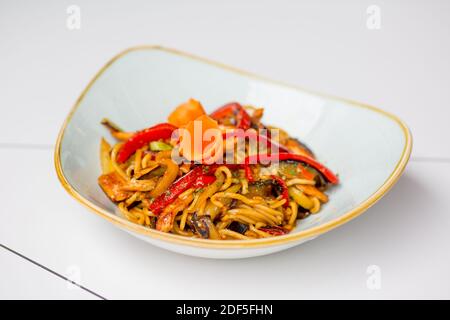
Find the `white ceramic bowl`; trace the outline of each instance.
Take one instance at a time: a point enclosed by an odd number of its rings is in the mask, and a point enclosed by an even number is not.
[[[63,186],[76,200],[113,224],[154,245],[183,254],[213,258],[241,258],[268,254],[289,248],[314,238],[346,222],[362,213],[383,196],[399,178],[407,163],[411,152],[411,135],[406,125],[396,117],[373,107],[350,101],[309,92],[302,89],[268,80],[245,72],[174,50],[153,46],[130,48],[117,55],[102,68],[83,92],[64,123],[57,141],[55,153],[56,171]],[[330,200],[318,214],[299,221],[298,226],[288,235],[256,240],[233,240],[225,241],[194,239],[163,233],[134,224],[117,215],[115,205],[104,194],[97,184],[97,178],[100,173],[98,145],[102,136],[110,137],[100,123],[102,118],[107,117],[129,130],[141,129],[164,121],[173,107],[191,97],[199,99],[209,112],[228,101],[238,101],[242,103],[265,107],[265,123],[281,127],[308,144],[316,154],[319,160],[339,174],[341,184],[330,191]]]

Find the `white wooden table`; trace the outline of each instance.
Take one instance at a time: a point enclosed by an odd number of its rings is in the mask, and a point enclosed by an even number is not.
[[[0,298],[114,299],[118,298],[181,299],[232,298],[236,299],[327,298],[450,298],[450,150],[448,140],[450,136],[450,3],[446,1],[342,1],[338,4],[334,1],[224,1],[220,3],[208,1],[88,1],[71,1],[81,9],[81,30],[69,30],[66,26],[68,2],[52,2],[0,1],[0,161],[2,170],[0,223]],[[67,195],[57,180],[53,164],[53,145],[64,118],[87,82],[108,59],[122,49],[139,44],[159,44],[176,48],[273,78],[379,106],[398,115],[408,123],[414,135],[413,156],[402,178],[389,194],[362,216],[337,229],[301,246],[274,255],[243,260],[221,261],[186,257],[153,247],[115,228],[83,208]],[[368,30],[366,9],[377,4],[381,11],[381,30]],[[377,289],[367,284],[367,267],[379,266],[381,287]]]

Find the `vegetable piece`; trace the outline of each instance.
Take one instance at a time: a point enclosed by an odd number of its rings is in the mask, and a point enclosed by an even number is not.
[[[197,166],[185,175],[180,178],[173,183],[166,191],[159,196],[150,204],[149,209],[153,214],[157,215],[161,213],[164,208],[172,203],[185,191],[193,186],[197,180],[204,175],[204,168],[201,166]]]
[[[221,238],[217,230],[212,222],[210,217],[205,215],[199,216],[195,212],[192,216],[191,221],[192,225],[197,233],[203,238],[206,239],[211,239],[216,240],[221,239]]]
[[[172,150],[173,148],[172,146],[161,141],[152,141],[150,144],[150,150],[153,151],[165,151]]]
[[[245,130],[249,129],[251,126],[251,119],[249,115],[242,106],[238,113],[237,120],[238,118],[237,127],[244,130]]]
[[[232,102],[225,105],[215,111],[210,115],[213,119],[220,120],[226,118],[234,117],[236,120],[236,127],[240,129],[246,130],[251,127],[251,118],[245,110],[240,104],[236,102]]]
[[[101,121],[102,126],[103,125],[111,131],[119,131],[123,132],[123,130],[116,124],[107,118],[103,118]]]
[[[297,204],[304,208],[308,210],[312,208],[314,205],[313,201],[306,196],[303,192],[298,189],[294,187],[289,187],[288,191],[290,196],[292,197]]]
[[[106,174],[115,170],[113,168],[112,166],[110,153],[111,151],[111,147],[109,143],[103,138],[101,139],[100,148],[100,158],[102,173]]]
[[[270,159],[273,161],[282,161],[289,160],[301,162],[306,164],[316,170],[324,176],[329,183],[335,184],[339,184],[339,178],[329,169],[314,159],[306,156],[296,154],[286,153],[280,153],[276,154],[260,154],[246,157],[244,161],[245,172],[248,180],[254,179],[251,174],[251,170],[246,169],[250,164],[255,164],[262,159],[266,160]]]
[[[157,152],[154,158],[155,161],[160,161],[164,159],[170,159],[172,158],[172,154],[171,150],[164,150],[166,151],[161,151]]]
[[[241,223],[237,221],[233,221],[228,227],[228,229],[233,230],[231,231],[237,232],[241,234],[245,234],[245,232],[249,229],[248,225]]]
[[[218,122],[206,115],[204,115],[190,122],[184,127],[179,129],[180,137],[180,152],[187,160],[203,163],[213,163],[218,157],[223,155],[223,141],[221,136],[221,132],[217,123]],[[208,137],[206,136],[212,134],[212,136]]]
[[[249,166],[246,162],[244,165],[244,170],[246,178],[250,184],[251,183],[255,181],[255,180],[253,176],[253,175],[250,165]]]
[[[277,170],[280,175],[290,179],[295,178],[297,178],[300,170],[298,167],[301,165],[297,162],[291,161],[284,161],[279,163]],[[313,180],[314,177],[311,173],[312,178],[307,180]]]
[[[280,153],[279,156],[279,161],[288,160],[290,160],[302,162],[310,166],[316,170],[323,175],[326,179],[328,181],[333,184],[338,184],[339,182],[339,178],[329,169],[311,157],[300,155],[288,153]]]
[[[313,196],[317,198],[324,203],[328,202],[328,196],[324,193],[319,190],[315,187],[310,185],[296,185],[296,188],[300,190],[306,194],[310,196]]]
[[[136,152],[136,150],[153,141],[164,139],[169,139],[176,127],[170,124],[166,123],[162,123],[152,127],[136,133],[129,139],[123,144],[118,153],[117,158],[118,163],[124,163],[130,156]]]
[[[263,227],[258,229],[269,234],[276,236],[284,235],[290,232],[289,231],[289,230],[279,226],[266,226],[268,227]]]
[[[194,181],[193,187],[196,189],[202,188],[215,182],[216,178],[215,176],[205,175],[201,175],[203,176],[199,176],[195,182]]]
[[[308,170],[308,169],[304,167],[305,166],[299,164],[298,167],[301,173],[301,174],[305,179],[310,180],[314,180],[314,174],[309,171]]]
[[[111,130],[111,135],[118,140],[123,141],[125,141],[129,139],[133,136],[134,133],[132,132],[113,131],[112,132]]]
[[[159,166],[159,163],[157,168],[152,170],[148,173],[148,177],[151,178],[156,177],[160,177],[165,173],[166,169],[165,167]]]
[[[151,191],[150,196],[154,198],[158,197],[159,196],[165,192],[175,180],[178,174],[178,166],[173,160],[169,159],[164,159],[160,161],[160,164],[165,166],[166,170],[163,175],[158,182],[155,188]]]
[[[249,198],[258,197],[262,197],[264,198],[273,196],[273,190],[274,186],[270,180],[259,180],[252,183],[249,183],[248,188],[248,193],[245,195]]]
[[[180,105],[169,115],[168,119],[168,123],[169,123],[175,126],[180,127],[184,126],[190,122],[203,115],[206,114],[200,102],[194,99],[189,99],[188,101]]]
[[[132,132],[126,132],[124,131],[118,126],[107,118],[103,118],[105,119],[102,119],[101,124],[105,126],[110,132],[112,136],[119,140],[124,141],[129,139],[134,133]]]
[[[285,182],[282,178],[275,175],[270,176],[273,180],[279,187],[281,189],[280,194],[282,197],[282,198],[286,200],[286,201],[283,206],[286,207],[290,206],[289,205],[289,195],[288,188]]]

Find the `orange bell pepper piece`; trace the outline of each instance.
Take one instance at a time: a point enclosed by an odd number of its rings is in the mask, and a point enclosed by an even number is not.
[[[168,120],[169,123],[175,126],[180,127],[187,125],[191,121],[192,121],[205,114],[206,114],[200,102],[194,99],[189,99],[188,101],[180,105],[169,115]]]
[[[205,164],[213,164],[219,157],[223,155],[223,142],[222,133],[217,122],[205,114],[190,122],[185,126],[179,129],[180,135],[180,150],[182,155],[189,160]]]

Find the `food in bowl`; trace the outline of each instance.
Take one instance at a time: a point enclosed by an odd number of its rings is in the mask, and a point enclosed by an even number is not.
[[[304,144],[281,129],[266,125],[261,121],[265,109],[242,105],[236,102],[228,103],[208,115],[199,101],[191,99],[176,108],[168,117],[167,121],[137,132],[124,131],[108,119],[102,121],[116,141],[113,145],[102,139],[100,145],[100,158],[102,173],[97,182],[108,197],[117,204],[119,210],[128,220],[146,227],[187,237],[222,240],[267,238],[287,234],[304,218],[320,211],[322,205],[328,202],[327,189],[339,183],[339,178],[332,171],[316,160],[312,151]]]

